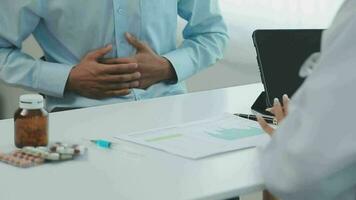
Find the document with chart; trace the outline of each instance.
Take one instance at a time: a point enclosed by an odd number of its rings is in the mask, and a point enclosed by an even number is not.
[[[256,122],[238,117],[231,114],[224,114],[224,115],[201,121],[193,122],[172,127],[157,129],[117,136],[116,139],[119,139],[132,142],[143,145],[183,157],[193,159],[199,159],[210,156],[227,152],[244,149],[266,144],[270,138],[263,131]]]

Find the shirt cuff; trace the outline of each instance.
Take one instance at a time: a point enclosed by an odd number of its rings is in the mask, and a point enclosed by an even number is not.
[[[66,85],[67,81],[68,78],[71,70],[74,66],[72,66],[64,64],[53,63],[41,61],[40,65],[41,67],[38,75],[37,86],[36,88],[42,93],[46,95],[62,98],[63,98]]]
[[[196,66],[190,56],[187,48],[183,48],[185,49],[178,49],[174,51],[168,53],[162,56],[164,57],[170,61],[176,73],[178,82],[181,82],[189,78],[195,74],[196,70],[195,66]]]

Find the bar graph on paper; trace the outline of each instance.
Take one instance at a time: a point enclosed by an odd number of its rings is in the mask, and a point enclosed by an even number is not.
[[[177,126],[158,129],[118,136],[116,138],[132,142],[184,157],[192,159],[198,159],[226,152],[243,149],[265,144],[268,140],[267,136],[259,127],[257,123],[246,119],[239,118],[231,114],[226,114],[221,116],[201,121],[194,122],[186,124],[182,124]]]

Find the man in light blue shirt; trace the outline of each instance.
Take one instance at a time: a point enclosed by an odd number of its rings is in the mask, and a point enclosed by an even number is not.
[[[73,108],[95,106],[179,94],[186,92],[184,81],[195,74],[213,64],[223,56],[223,51],[228,39],[226,26],[223,20],[217,0],[55,0],[1,0],[0,5],[0,78],[7,83],[36,91],[47,96],[47,106],[50,111],[56,108]],[[21,51],[22,42],[33,33],[45,54],[45,61],[33,58]],[[177,14],[188,22],[183,32],[184,40],[182,45],[177,48]]]

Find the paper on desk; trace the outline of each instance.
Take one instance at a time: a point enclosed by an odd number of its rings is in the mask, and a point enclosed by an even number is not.
[[[187,158],[194,159],[199,159],[214,155],[232,151],[239,150],[266,144],[270,138],[263,131],[256,122],[238,117],[231,114],[224,114],[224,115],[206,120],[193,122],[176,126],[157,129],[117,136],[114,138],[136,143]]]

